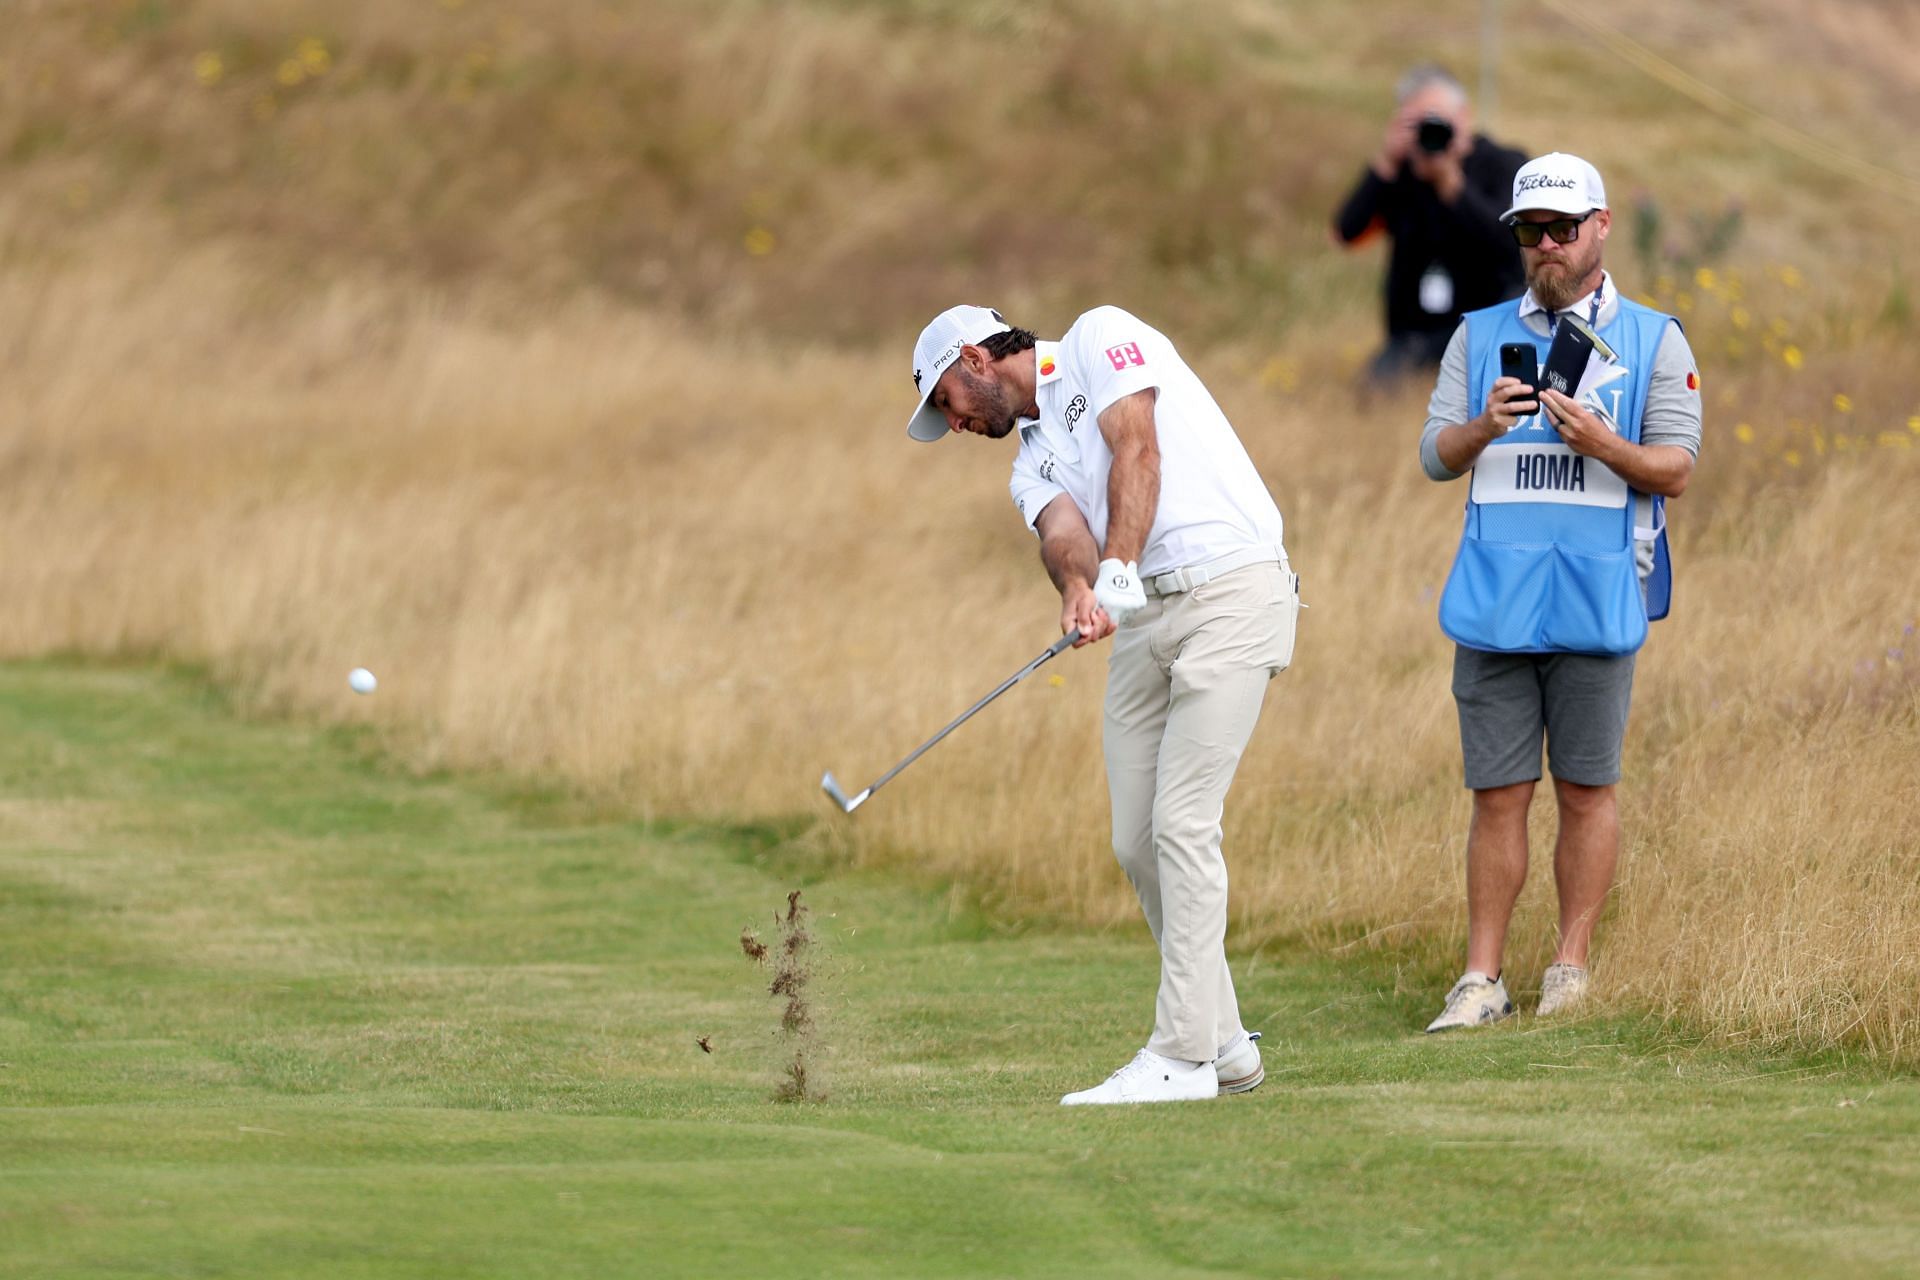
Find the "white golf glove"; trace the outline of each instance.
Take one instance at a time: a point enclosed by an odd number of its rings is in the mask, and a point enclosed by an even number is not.
[[[1102,561],[1098,567],[1095,583],[1095,601],[1109,616],[1116,627],[1124,626],[1128,620],[1147,605],[1147,597],[1137,572],[1136,563],[1109,558]]]

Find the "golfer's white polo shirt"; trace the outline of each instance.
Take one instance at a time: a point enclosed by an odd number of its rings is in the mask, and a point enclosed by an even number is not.
[[[1282,557],[1282,516],[1239,439],[1210,394],[1165,336],[1122,309],[1106,306],[1082,314],[1059,342],[1038,342],[1035,349],[1039,419],[1020,421],[1020,445],[1013,468],[1010,492],[1029,529],[1058,494],[1067,493],[1085,517],[1097,544],[1104,548],[1108,521],[1108,482],[1113,456],[1098,426],[1099,415],[1118,400],[1143,389],[1158,388],[1153,410],[1161,459],[1158,510],[1137,566],[1143,579],[1204,564],[1264,546]]]

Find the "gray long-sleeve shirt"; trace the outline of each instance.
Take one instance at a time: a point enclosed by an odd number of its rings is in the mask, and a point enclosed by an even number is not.
[[[1682,330],[1677,324],[1668,326],[1657,351],[1641,426],[1640,444],[1651,446],[1678,446],[1697,458],[1702,440],[1702,418],[1696,362]],[[1457,479],[1463,474],[1449,469],[1439,458],[1437,439],[1444,427],[1468,423],[1478,411],[1468,403],[1468,386],[1466,325],[1464,321],[1454,332],[1441,362],[1420,443],[1420,456],[1425,473],[1437,482]],[[1620,301],[1608,275],[1601,284],[1602,304],[1597,317],[1598,327],[1605,327],[1617,316]],[[1536,311],[1524,316],[1521,322],[1542,339],[1549,335],[1546,312]],[[1636,525],[1644,529],[1652,526],[1651,499],[1639,494],[1636,500]],[[1652,570],[1653,543],[1643,539],[1635,548],[1642,577]]]

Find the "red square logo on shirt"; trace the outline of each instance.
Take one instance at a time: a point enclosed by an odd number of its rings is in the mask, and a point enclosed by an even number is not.
[[[1106,349],[1105,354],[1116,371],[1122,371],[1130,366],[1144,367],[1145,361],[1138,344],[1131,342]]]

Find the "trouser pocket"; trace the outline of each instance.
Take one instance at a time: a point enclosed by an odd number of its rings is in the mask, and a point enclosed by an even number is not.
[[[1269,669],[1270,678],[1287,669],[1291,664],[1295,650],[1300,611],[1299,578],[1284,567],[1279,574],[1283,596],[1276,605],[1278,632],[1277,638],[1277,660]]]

